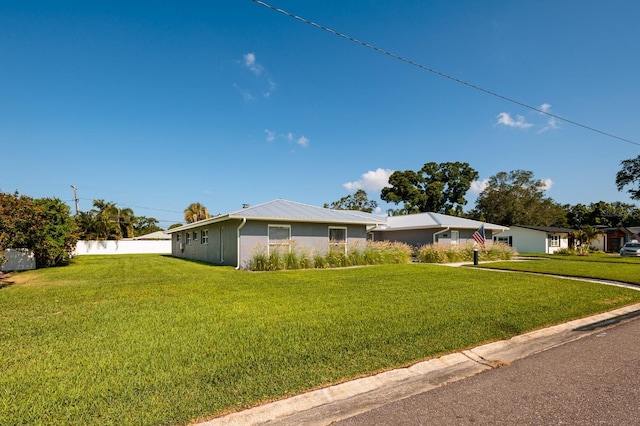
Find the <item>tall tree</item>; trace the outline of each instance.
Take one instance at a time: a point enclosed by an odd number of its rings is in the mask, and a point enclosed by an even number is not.
[[[632,204],[617,202],[610,203],[601,201],[587,205],[579,204],[569,207],[568,219],[570,227],[581,228],[586,225],[594,227],[598,226],[601,227],[636,226],[640,225],[640,209]]]
[[[616,184],[618,191],[622,191],[624,187],[629,185],[633,186],[627,191],[631,194],[631,198],[635,200],[640,200],[640,154],[636,158],[624,160],[621,162],[622,168],[616,175]]]
[[[184,218],[186,222],[191,223],[201,220],[210,218],[211,216],[208,211],[207,208],[200,203],[196,202],[190,204],[184,212]]]
[[[375,200],[369,200],[366,191],[359,189],[354,193],[341,198],[340,200],[333,202],[329,204],[325,203],[323,207],[339,210],[354,210],[371,213],[377,208],[378,204]]]
[[[403,210],[408,213],[423,212],[433,212],[458,215],[462,214],[463,207],[466,203],[465,195],[471,187],[471,183],[478,178],[478,172],[467,163],[455,162],[446,162],[442,163],[428,162],[418,171],[396,171],[389,178],[389,186],[382,189],[381,200],[397,204],[403,202]]]
[[[490,178],[486,187],[478,196],[472,216],[494,223],[507,226],[517,224],[539,226],[566,226],[566,212],[563,207],[556,203],[550,198],[544,196],[546,186],[543,181],[534,179],[532,171],[516,170],[509,172],[500,172]]]

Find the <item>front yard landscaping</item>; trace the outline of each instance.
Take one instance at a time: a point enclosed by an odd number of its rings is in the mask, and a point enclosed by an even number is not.
[[[422,264],[404,264],[340,269],[267,272],[246,272],[158,255],[77,256],[70,266],[32,271],[4,277],[0,289],[0,424],[183,424],[421,360],[640,301],[640,292],[624,288],[532,275],[498,273],[477,268],[459,268]]]

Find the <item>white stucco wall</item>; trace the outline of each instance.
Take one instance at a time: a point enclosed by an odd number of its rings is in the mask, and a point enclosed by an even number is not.
[[[88,241],[82,240],[77,242],[76,248],[73,255],[93,255],[136,254],[171,254],[171,240],[100,240],[102,241],[90,240]]]
[[[550,242],[547,233],[543,231],[535,230],[513,226],[509,230],[499,234],[500,237],[512,237],[512,246],[516,249],[518,253],[524,254],[529,253],[534,253],[551,254],[563,248],[568,248],[568,238],[566,234],[556,234],[560,236],[559,246],[550,246]]]
[[[20,271],[36,269],[36,261],[33,252],[28,249],[23,249],[20,248],[16,249],[9,249],[5,250],[5,255],[7,262],[0,266],[0,270],[5,271]]]

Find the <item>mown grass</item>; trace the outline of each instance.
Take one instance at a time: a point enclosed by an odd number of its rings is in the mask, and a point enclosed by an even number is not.
[[[478,265],[479,268],[502,269],[515,271],[545,273],[558,275],[611,280],[640,285],[640,258],[632,258],[608,255],[582,256],[545,255],[547,256],[536,256],[536,260],[528,260],[517,262],[497,262]]]
[[[490,341],[505,338],[537,328],[640,301],[640,293],[622,288],[530,275],[505,275],[483,270],[418,264],[377,266],[362,268],[251,273],[156,255],[136,256],[78,256],[69,267],[38,270],[11,276],[12,283],[0,290],[0,424],[180,424],[241,408]]]

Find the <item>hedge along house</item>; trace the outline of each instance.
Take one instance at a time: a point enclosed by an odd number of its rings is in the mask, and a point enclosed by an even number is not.
[[[258,205],[250,206],[234,212],[199,221],[165,231],[172,235],[171,254],[176,257],[202,261],[214,264],[232,266],[245,269],[250,267],[253,256],[261,249],[268,254],[271,249],[288,250],[294,247],[315,252],[327,252],[330,248],[348,251],[350,247],[357,244],[365,246],[367,238],[367,229],[385,223],[386,217],[357,211],[347,211],[327,209],[279,199]]]
[[[386,223],[375,227],[370,232],[374,241],[386,241],[403,242],[413,246],[418,247],[428,244],[458,244],[466,242],[473,242],[472,235],[484,224],[485,239],[490,242],[493,237],[509,229],[508,227],[442,214],[429,212],[399,216],[393,216],[387,217]]]

